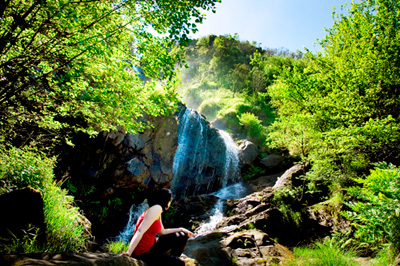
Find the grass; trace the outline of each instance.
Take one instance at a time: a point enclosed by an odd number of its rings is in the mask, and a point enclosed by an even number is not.
[[[360,257],[356,249],[343,249],[335,245],[331,238],[327,238],[322,242],[317,242],[313,245],[309,247],[298,247],[293,250],[295,257],[295,259],[288,261],[283,265],[288,266],[351,266],[355,265],[366,266],[387,266],[392,264],[395,260],[397,253],[389,246],[382,246],[382,249],[373,257]]]
[[[43,198],[44,208],[44,215],[47,226],[47,240],[45,244],[41,246],[37,245],[36,236],[28,227],[22,238],[11,237],[8,239],[0,239],[0,252],[5,252],[10,253],[15,252],[24,253],[41,252],[45,251],[50,252],[78,252],[86,250],[85,243],[89,239],[90,234],[85,227],[80,210],[74,206],[74,198],[68,194],[66,190],[62,189],[54,180],[53,170],[55,165],[55,158],[48,158],[39,152],[32,150],[24,150],[16,148],[5,149],[4,147],[0,147],[0,180],[2,185],[0,193],[5,193],[10,191],[27,187],[31,187],[41,192]]]
[[[347,266],[358,265],[355,260],[355,255],[351,252],[345,252],[337,248],[324,244],[319,243],[313,248],[295,248],[294,252],[296,259],[289,261],[287,265],[292,266],[296,265],[319,266]]]
[[[128,250],[129,244],[122,241],[117,241],[113,242],[108,242],[105,246],[106,250],[111,253],[118,254],[125,252]]]

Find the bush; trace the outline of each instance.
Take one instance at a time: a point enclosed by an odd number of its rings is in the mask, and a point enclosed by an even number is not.
[[[0,170],[1,194],[5,193],[9,191],[29,186],[40,191],[43,195],[45,220],[47,224],[48,233],[46,247],[39,247],[35,245],[35,238],[34,234],[28,234],[22,239],[12,239],[14,250],[6,249],[2,244],[0,248],[8,252],[12,252],[19,248],[18,252],[39,252],[43,251],[60,252],[75,252],[85,250],[85,241],[88,239],[89,235],[80,221],[81,214],[78,208],[73,206],[73,197],[68,195],[66,190],[61,189],[59,185],[54,182],[54,177],[53,170],[55,163],[55,158],[48,158],[36,151],[31,151],[14,148],[8,149],[0,148]],[[0,242],[10,242],[4,239]]]
[[[359,200],[346,203],[352,209],[344,214],[347,218],[352,220],[356,230],[355,235],[362,241],[379,249],[383,243],[387,242],[394,246],[392,248],[400,250],[400,170],[396,167],[385,163],[381,163],[364,179],[356,179],[355,181],[362,185],[361,187],[352,187],[347,189],[348,193]]]
[[[262,124],[262,121],[258,119],[258,117],[252,113],[246,112],[237,117],[239,118],[240,123],[244,128],[247,133],[247,135],[258,143],[262,144],[266,144],[265,143],[267,136],[266,131],[267,133],[267,131]]]

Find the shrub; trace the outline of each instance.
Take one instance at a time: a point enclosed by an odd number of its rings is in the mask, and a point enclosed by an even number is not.
[[[395,249],[400,250],[400,172],[399,168],[385,163],[381,163],[364,179],[361,178],[354,180],[363,186],[359,187],[352,187],[347,189],[348,193],[359,200],[346,203],[352,209],[343,215],[352,220],[356,230],[355,234],[360,240],[373,246],[379,247],[384,242],[389,242]]]
[[[35,234],[28,234],[22,239],[12,239],[13,247],[21,252],[45,251],[58,252],[75,252],[85,250],[85,242],[89,236],[80,221],[81,214],[78,208],[73,206],[73,197],[68,195],[66,190],[61,189],[59,185],[54,182],[54,177],[53,170],[55,163],[55,158],[48,158],[39,152],[19,149],[15,148],[5,149],[4,147],[0,149],[0,171],[1,193],[29,186],[40,191],[43,195],[44,207],[44,214],[48,229],[47,242],[45,247],[37,247],[35,244]],[[6,251],[11,252],[10,247]]]
[[[241,125],[243,125],[248,136],[254,140],[258,143],[264,144],[267,138],[266,131],[262,124],[262,121],[258,119],[258,117],[252,113],[246,112],[237,117],[239,120]]]

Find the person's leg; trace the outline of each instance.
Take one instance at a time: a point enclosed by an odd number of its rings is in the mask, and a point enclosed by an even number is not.
[[[155,244],[152,248],[152,250],[155,250],[161,252],[166,252],[170,250],[170,255],[178,257],[182,254],[186,246],[188,240],[188,236],[182,232],[178,232],[160,236],[156,243]]]

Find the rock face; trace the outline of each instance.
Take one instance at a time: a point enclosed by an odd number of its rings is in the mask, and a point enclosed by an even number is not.
[[[75,147],[66,149],[57,169],[57,176],[70,176],[67,185],[70,191],[74,191],[75,198],[87,217],[92,223],[92,234],[101,239],[116,236],[124,227],[128,219],[127,214],[131,205],[142,202],[146,196],[148,191],[161,187],[169,187],[173,178],[172,170],[175,151],[178,144],[178,112],[165,117],[149,117],[145,119],[154,126],[136,134],[126,133],[121,129],[117,131],[100,134],[95,138],[90,138],[85,135],[78,136],[73,140]]]
[[[302,212],[298,223],[290,220],[278,208],[274,199],[274,193],[278,190],[283,189],[285,186],[293,183],[298,185],[297,177],[305,172],[308,166],[299,164],[292,167],[283,173],[273,187],[267,187],[262,190],[251,194],[241,199],[232,200],[228,200],[227,205],[227,217],[218,227],[222,229],[225,227],[235,227],[235,230],[243,230],[251,228],[255,228],[261,230],[274,239],[278,239],[280,244],[292,246],[299,242],[309,240],[315,237],[324,235],[330,231],[332,224],[327,216],[323,219],[320,215],[318,218],[306,211]],[[298,204],[303,205],[300,201]]]
[[[70,177],[68,185],[77,192],[73,193],[88,218],[93,224],[93,233],[96,237],[108,233],[103,237],[116,236],[124,227],[128,219],[127,214],[132,204],[140,204],[153,189],[164,187],[171,188],[176,199],[213,192],[221,187],[237,180],[239,160],[237,147],[235,143],[231,140],[236,148],[236,155],[227,143],[226,138],[197,112],[189,109],[182,105],[178,111],[166,117],[147,117],[143,120],[149,122],[153,126],[140,133],[134,135],[121,129],[111,132],[105,132],[96,138],[91,139],[87,136],[79,136],[74,139],[75,147],[66,149],[58,168],[57,176]]]

